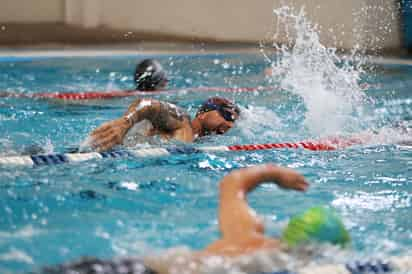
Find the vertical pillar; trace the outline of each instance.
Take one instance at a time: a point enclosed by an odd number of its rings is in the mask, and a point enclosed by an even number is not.
[[[411,54],[412,50],[412,0],[402,0],[400,1],[401,5],[401,12],[402,20],[401,25],[403,36],[403,45]]]
[[[83,0],[82,19],[82,25],[87,28],[91,28],[98,27],[100,24],[101,4],[99,0]]]
[[[101,4],[99,0],[65,0],[64,4],[65,14],[65,24],[73,24],[82,26],[87,28],[91,28],[96,27],[100,25],[101,15]]]
[[[78,19],[79,19],[78,12],[77,12],[79,9],[79,2],[75,0],[65,0],[64,3],[64,22],[67,24],[78,24],[80,23]]]

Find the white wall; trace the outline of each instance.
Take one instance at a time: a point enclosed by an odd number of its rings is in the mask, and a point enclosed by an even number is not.
[[[354,12],[358,15],[354,18],[359,20],[359,24],[355,24],[356,29],[360,29],[359,33],[354,33],[354,43],[359,43],[362,45],[369,45],[369,49],[392,48],[401,48],[401,25],[400,18],[399,1],[390,0],[362,0],[363,4]]]
[[[109,0],[103,0],[102,19],[101,23],[120,28],[126,29],[132,27],[138,29],[166,33],[172,33],[180,35],[191,35],[199,37],[208,37],[221,40],[245,40],[252,41],[260,39],[271,27],[272,15],[270,11],[272,8],[272,0],[257,0],[253,1],[231,0],[187,0],[167,1],[155,0],[123,1],[128,3],[121,13],[112,14],[118,4]]]
[[[64,16],[64,0],[0,0],[0,22],[36,23],[37,22],[63,22]]]
[[[223,41],[231,41],[256,42],[270,37],[276,26],[272,10],[286,2],[290,6],[299,10],[304,5],[309,19],[313,22],[320,25],[322,42],[329,46],[338,46],[344,48],[351,48],[355,45],[384,48],[395,48],[400,47],[400,36],[396,0],[325,0],[256,0],[252,1],[240,0],[143,0],[122,0],[118,1],[106,0],[67,0],[73,3],[77,2],[77,7],[82,6],[82,14],[77,23],[86,26],[94,26],[103,25],[125,31],[140,31],[205,38]]]
[[[88,27],[97,27],[102,25],[123,31],[151,32],[179,36],[205,38],[210,40],[251,42],[257,43],[261,40],[270,38],[276,27],[273,8],[278,7],[285,3],[298,9],[304,5],[309,19],[313,22],[319,24],[321,32],[321,41],[328,46],[338,46],[344,48],[351,48],[357,44],[371,48],[400,48],[400,35],[396,0],[261,0],[111,0],[0,0],[0,22],[61,22]],[[285,37],[277,37],[281,40]]]

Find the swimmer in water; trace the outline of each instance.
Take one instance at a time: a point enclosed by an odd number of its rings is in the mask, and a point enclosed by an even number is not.
[[[168,80],[167,76],[161,65],[158,61],[151,59],[145,59],[139,63],[136,67],[134,75],[135,90],[140,91],[156,91],[164,89],[167,86]]]
[[[321,239],[314,228],[304,231],[312,225],[309,215],[314,216],[325,209],[325,214],[329,214],[326,209],[312,208],[300,217],[294,219],[295,223],[291,222],[285,231],[283,239],[278,239],[265,236],[263,223],[256,213],[249,206],[246,199],[247,194],[261,184],[268,182],[274,183],[282,189],[293,190],[302,192],[306,191],[309,185],[303,176],[291,169],[279,167],[271,164],[252,167],[246,168],[235,171],[224,177],[220,184],[219,228],[221,234],[221,238],[210,245],[198,254],[202,256],[212,255],[229,256],[229,257],[242,255],[265,249],[277,249],[281,247],[281,242],[283,241],[292,246],[311,240],[323,241],[338,244],[344,245],[349,241],[349,237],[343,227],[338,225],[336,230],[331,229],[330,234],[324,236],[329,238]],[[318,225],[323,227],[325,234],[328,229],[326,223],[319,222]],[[336,218],[334,221],[339,223]],[[305,237],[302,233],[306,233]]]
[[[166,73],[159,62],[153,59],[144,59],[143,61],[139,62],[136,66],[134,74],[134,80],[135,88],[121,92],[117,92],[119,96],[125,93],[140,91],[152,92],[156,91],[160,91],[165,89],[169,80]],[[72,100],[75,95],[83,96],[84,100],[91,99],[95,99],[93,92],[79,93],[67,92],[69,93],[43,93],[25,94],[12,92],[2,91],[0,93],[0,97],[32,98],[37,99],[45,99],[63,101],[68,101]],[[86,95],[91,93],[92,97],[88,98]],[[106,98],[103,92],[101,97]]]
[[[139,135],[149,137],[157,135],[165,139],[173,139],[184,142],[192,142],[199,137],[212,134],[223,134],[233,127],[240,114],[239,108],[233,102],[221,97],[212,97],[202,104],[193,120],[176,106],[170,103],[149,99],[138,99],[131,104],[126,112],[122,117],[106,123],[102,125],[93,131],[81,147],[90,147],[98,151],[103,151],[111,149],[117,145],[124,144],[129,139]]]
[[[281,238],[273,238],[265,235],[262,221],[255,212],[247,203],[247,194],[263,183],[273,183],[286,190],[306,191],[309,185],[303,176],[291,169],[270,164],[235,170],[223,178],[220,184],[220,197],[218,221],[221,238],[209,245],[203,251],[189,252],[175,256],[158,256],[141,259],[133,258],[118,259],[105,261],[97,259],[85,259],[80,262],[50,268],[42,273],[93,273],[89,272],[91,268],[103,270],[95,273],[113,274],[122,273],[159,273],[201,273],[202,265],[210,258],[217,257],[232,263],[241,257],[248,256],[250,264],[254,264],[251,258],[261,252],[278,252],[282,249],[286,249],[313,242],[328,243],[344,247],[350,243],[350,237],[338,216],[332,211],[323,207],[314,207],[302,214],[292,218],[283,233]],[[246,273],[258,273],[262,271],[255,261],[254,272]],[[246,268],[250,270],[252,266],[242,265]]]

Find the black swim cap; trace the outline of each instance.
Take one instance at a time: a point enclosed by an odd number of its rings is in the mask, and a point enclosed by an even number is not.
[[[153,91],[158,89],[165,85],[168,80],[164,71],[160,63],[155,60],[149,59],[145,59],[137,65],[135,70],[134,79],[136,87],[136,90],[147,91]]]

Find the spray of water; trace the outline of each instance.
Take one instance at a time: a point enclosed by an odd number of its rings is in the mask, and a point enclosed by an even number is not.
[[[362,105],[365,99],[360,87],[359,83],[362,72],[361,66],[367,60],[359,54],[356,48],[348,56],[340,56],[336,48],[325,47],[320,41],[318,26],[313,24],[307,19],[303,8],[297,13],[289,7],[282,7],[273,11],[277,19],[276,28],[273,41],[282,41],[282,43],[275,42],[273,46],[279,53],[279,57],[273,60],[266,56],[271,63],[273,79],[280,84],[280,88],[298,95],[304,100],[307,110],[305,117],[305,125],[313,134],[320,135],[357,131],[362,128],[358,118],[362,112]]]
[[[242,118],[242,124],[246,126],[240,128],[242,135],[246,136],[249,140],[253,140],[257,136],[270,139],[272,140],[277,137],[278,133],[273,131],[273,128],[281,128],[281,121],[275,113],[268,109],[263,107],[255,106],[251,106],[248,108],[241,108]],[[263,116],[266,119],[262,119]]]

